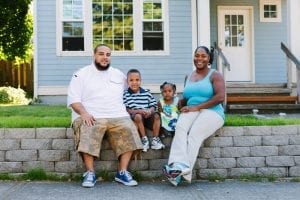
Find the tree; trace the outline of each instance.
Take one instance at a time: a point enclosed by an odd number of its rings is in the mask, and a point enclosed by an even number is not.
[[[29,12],[29,6],[32,0],[0,0],[0,6],[1,10],[0,11],[0,59],[12,61],[17,61],[18,59],[27,60],[32,56],[32,42],[31,42],[33,31],[33,23],[32,16]]]

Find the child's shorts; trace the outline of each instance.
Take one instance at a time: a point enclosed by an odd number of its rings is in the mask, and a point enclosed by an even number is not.
[[[135,125],[129,117],[113,118],[97,118],[94,126],[86,126],[79,117],[73,122],[72,126],[74,131],[75,137],[75,144],[76,150],[80,153],[86,153],[95,157],[99,157],[102,141],[105,134],[107,135],[107,138],[112,148],[118,157],[123,154],[130,151],[134,151],[142,148],[142,146],[138,132]]]
[[[152,112],[150,117],[148,118],[144,118],[143,116],[143,123],[145,127],[151,130],[153,129],[154,117],[155,114],[158,114],[160,116],[159,112]],[[136,114],[131,114],[130,116],[133,121]]]

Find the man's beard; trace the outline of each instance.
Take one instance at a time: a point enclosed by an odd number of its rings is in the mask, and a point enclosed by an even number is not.
[[[101,71],[107,70],[109,68],[110,64],[109,62],[106,66],[101,65],[101,64],[96,62],[95,60],[94,63],[97,69]]]

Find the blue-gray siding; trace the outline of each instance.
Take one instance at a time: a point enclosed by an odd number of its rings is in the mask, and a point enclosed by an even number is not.
[[[170,55],[166,56],[113,56],[112,61],[112,65],[120,69],[125,73],[131,68],[137,68],[141,71],[143,78],[143,83],[151,84],[152,83],[161,83],[166,80],[178,83],[183,83],[184,75],[190,72],[192,68],[192,43],[191,20],[191,1],[173,0],[169,2],[169,29]],[[50,0],[46,1],[37,1],[37,6],[38,48],[38,86],[67,86],[73,72],[83,66],[91,63],[92,59],[91,57],[78,57],[74,56],[70,57],[66,56],[58,57],[56,55],[56,1]]]
[[[169,31],[170,55],[164,56],[113,56],[112,65],[121,69],[125,74],[129,68],[138,68],[142,73],[143,83],[149,84],[154,83],[161,83],[166,80],[174,82],[179,84],[183,82],[184,76],[190,72],[192,68],[192,45],[191,0],[169,0]],[[254,50],[255,78],[257,83],[279,83],[286,82],[285,56],[280,49],[280,42],[287,43],[287,0],[282,0],[282,23],[263,23],[259,21],[259,0],[244,0],[240,1],[228,0],[211,0],[211,43],[217,42],[217,5],[248,6],[253,6],[254,34]],[[37,1],[37,11],[38,63],[38,86],[67,86],[73,72],[83,66],[91,63],[92,58],[87,56],[78,57],[74,56],[71,57],[65,56],[60,57],[56,56],[56,1],[52,0]]]

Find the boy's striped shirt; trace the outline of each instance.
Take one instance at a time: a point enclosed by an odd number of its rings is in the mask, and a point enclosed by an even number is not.
[[[156,100],[150,92],[149,90],[146,90],[140,87],[140,91],[138,93],[134,93],[129,87],[128,89],[124,91],[123,97],[123,101],[127,109],[148,109],[152,107],[154,107],[156,111],[157,107],[157,102]]]

